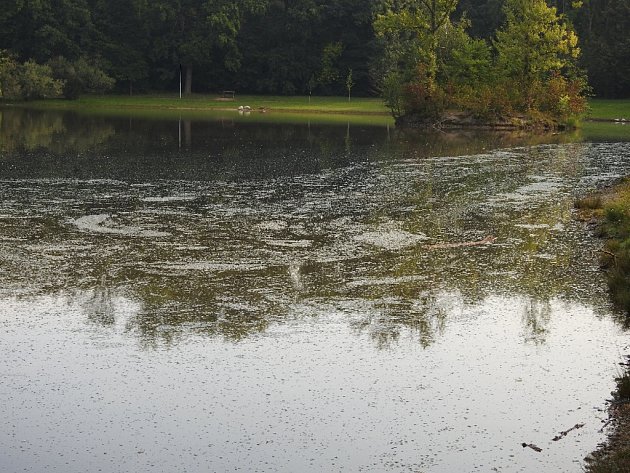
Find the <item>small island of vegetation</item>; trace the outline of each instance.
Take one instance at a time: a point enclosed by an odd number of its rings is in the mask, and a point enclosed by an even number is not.
[[[387,45],[384,57],[383,90],[385,100],[400,125],[433,126],[452,128],[473,127],[510,129],[517,128],[561,128],[573,126],[586,109],[587,80],[577,63],[579,52],[576,33],[554,7],[548,6],[544,0],[507,0],[504,6],[505,21],[491,42],[473,38],[466,32],[471,23],[464,17],[454,23],[450,17],[458,4],[458,0],[439,0],[431,2],[418,0],[406,3],[403,7],[393,8],[378,16],[375,25],[377,33],[384,38]]]

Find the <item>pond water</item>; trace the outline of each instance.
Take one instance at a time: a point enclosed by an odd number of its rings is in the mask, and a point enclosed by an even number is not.
[[[203,119],[159,119],[0,109],[0,470],[4,471],[117,472],[295,471],[456,472],[489,471],[581,471],[583,459],[605,436],[606,403],[629,339],[610,304],[597,261],[598,244],[584,224],[573,220],[573,199],[630,171],[630,143],[582,142],[563,136],[531,138],[484,134],[452,135],[402,133],[384,125],[281,123],[229,114]],[[557,442],[552,438],[577,424],[585,424]],[[521,445],[534,443],[542,452]]]

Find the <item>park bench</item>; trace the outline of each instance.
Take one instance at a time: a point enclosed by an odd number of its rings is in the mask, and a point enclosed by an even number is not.
[[[225,98],[229,98],[234,99],[235,95],[235,91],[233,90],[225,90],[223,91],[222,92],[222,97]]]

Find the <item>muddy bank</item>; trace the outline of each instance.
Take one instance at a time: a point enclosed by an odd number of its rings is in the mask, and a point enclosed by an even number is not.
[[[598,449],[586,458],[585,471],[592,473],[610,473],[630,471],[630,399],[628,389],[630,385],[630,373],[626,361],[623,375],[617,379],[617,389],[613,393],[613,399],[610,404],[608,425],[612,430],[606,442],[600,445]]]
[[[523,130],[542,131],[558,131],[567,129],[566,124],[559,123],[549,118],[541,117],[534,119],[524,115],[518,115],[506,117],[488,118],[480,118],[471,113],[462,111],[448,111],[438,117],[428,117],[417,114],[408,114],[395,118],[396,126],[403,128],[454,130],[479,130],[502,131],[519,131]]]

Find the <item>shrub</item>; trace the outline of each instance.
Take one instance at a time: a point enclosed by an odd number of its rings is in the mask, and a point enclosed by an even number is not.
[[[52,71],[49,66],[38,64],[34,60],[29,60],[17,68],[17,75],[20,88],[20,97],[25,100],[30,100],[46,98],[56,98],[61,96],[62,90],[64,85],[63,81],[52,78]]]
[[[556,72],[551,75],[545,82],[535,82],[533,89],[533,107],[541,111],[550,115],[560,122],[566,123],[571,119],[582,115],[586,110],[586,100],[583,94],[584,88],[584,83],[578,79],[571,80]]]
[[[13,57],[6,51],[0,49],[0,99],[12,99],[19,98],[20,94],[20,87],[19,82],[17,79],[17,68],[18,66]]]
[[[452,92],[449,98],[450,104],[456,108],[460,108],[471,113],[477,118],[487,120],[493,120],[512,115],[514,111],[513,102],[509,88],[503,84],[480,84],[477,86],[467,86],[451,87]]]
[[[405,110],[404,101],[404,88],[401,74],[395,71],[391,71],[385,75],[382,81],[381,88],[381,93],[385,104],[390,110],[392,114],[395,118],[402,116]]]
[[[63,81],[53,78],[51,67],[39,64],[32,60],[19,64],[15,59],[13,55],[6,51],[0,51],[0,99],[9,100],[30,100],[44,98],[55,98],[60,96],[63,85]]]
[[[406,113],[413,115],[423,120],[431,121],[439,119],[446,107],[446,95],[443,90],[436,87],[430,88],[426,85],[419,82],[404,85],[403,94]]]
[[[610,223],[618,224],[623,222],[625,218],[625,209],[621,206],[616,205],[606,208],[605,213],[606,220]]]
[[[48,64],[52,70],[53,76],[57,79],[64,81],[63,96],[68,99],[74,99],[78,98],[80,94],[87,93],[99,94],[110,90],[114,85],[115,81],[101,70],[98,66],[90,62],[84,58],[80,58],[73,62],[61,56],[48,61]]]

